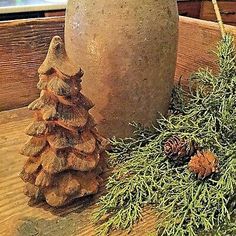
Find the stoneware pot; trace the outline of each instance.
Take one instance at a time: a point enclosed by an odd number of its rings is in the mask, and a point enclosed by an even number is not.
[[[178,22],[177,5],[175,0],[69,0],[66,15],[65,37],[66,51],[70,59],[83,69],[85,73],[83,78],[82,89],[83,93],[93,101],[95,105],[91,112],[94,116],[98,124],[99,129],[105,136],[110,137],[114,135],[121,137],[129,136],[131,129],[128,123],[133,121],[147,125],[149,125],[156,120],[158,112],[165,114],[167,111],[172,88],[176,62],[178,29]]]

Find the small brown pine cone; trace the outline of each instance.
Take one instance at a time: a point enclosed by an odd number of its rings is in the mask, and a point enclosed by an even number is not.
[[[179,163],[182,163],[188,160],[196,151],[196,146],[195,142],[187,140],[182,139],[177,136],[172,136],[165,142],[164,147],[164,152],[167,157],[171,160],[175,161]]]
[[[203,179],[209,176],[213,173],[217,173],[219,170],[219,163],[217,157],[210,151],[205,151],[201,152],[197,151],[197,154],[192,157],[188,165],[189,170],[194,173],[197,174],[199,179]]]

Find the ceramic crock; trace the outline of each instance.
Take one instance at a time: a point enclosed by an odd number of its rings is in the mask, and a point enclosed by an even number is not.
[[[178,29],[178,22],[177,5],[175,0],[69,0],[66,13],[65,40],[66,51],[70,59],[83,69],[85,73],[83,79],[83,93],[93,101],[95,105],[91,112],[94,116],[98,125],[99,131],[108,137],[115,136],[122,137],[129,136],[131,129],[129,123],[133,121],[147,126],[156,120],[158,112],[165,114],[167,111],[172,88],[176,62]]]

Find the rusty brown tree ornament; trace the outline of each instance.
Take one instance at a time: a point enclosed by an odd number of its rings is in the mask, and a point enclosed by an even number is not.
[[[97,193],[100,181],[101,181],[100,175],[106,166],[105,163],[104,152],[107,145],[107,140],[99,135],[92,117],[88,111],[93,107],[93,103],[80,92],[81,88],[81,78],[84,72],[71,63],[66,54],[63,41],[56,35],[52,40],[45,60],[38,70],[39,76],[39,80],[37,87],[41,90],[40,97],[31,103],[28,108],[34,111],[35,117],[34,122],[27,127],[26,134],[32,136],[22,149],[21,154],[29,157],[24,166],[20,176],[26,183],[24,193],[32,199],[45,200],[49,205],[57,207],[70,203],[74,199],[88,195]]]

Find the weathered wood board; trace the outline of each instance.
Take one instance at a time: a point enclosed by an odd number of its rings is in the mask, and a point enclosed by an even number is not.
[[[188,79],[192,73],[203,67],[203,68],[207,67],[216,71],[217,66],[215,53],[217,44],[221,37],[218,24],[213,22],[184,17],[180,17],[179,30],[179,34],[178,53],[176,69],[175,77],[175,81],[178,82],[180,77],[182,76],[181,84],[186,87],[188,83]],[[226,24],[225,28],[227,32],[233,34],[236,38],[236,27],[227,25]]]
[[[191,0],[177,0],[178,5],[179,15],[185,16],[189,17],[198,18],[200,17],[201,3],[201,1]]]
[[[222,18],[223,22],[226,24],[232,25],[236,26],[236,4],[235,0],[218,0],[218,3]],[[211,1],[202,1],[201,4],[200,19],[202,19],[212,21],[217,21],[215,13],[214,8]]]
[[[19,150],[26,141],[28,137],[24,134],[24,130],[31,121],[31,117],[32,113],[25,108],[15,110],[0,112],[0,227],[0,235],[3,236],[85,236],[91,236],[95,235],[94,226],[91,219],[92,215],[96,206],[95,205],[98,195],[94,197],[88,197],[77,201],[69,207],[54,209],[43,203],[32,206],[28,205],[28,198],[24,195],[22,190],[24,184],[18,175],[23,165],[27,158],[19,154]],[[143,215],[143,220],[135,226],[134,231],[129,235],[134,236],[144,236],[155,230],[155,214],[150,210],[146,210]],[[127,232],[118,231],[110,235],[127,235]]]
[[[0,111],[4,110],[8,110],[25,106],[38,97],[39,91],[36,87],[37,79],[37,69],[44,59],[49,45],[50,39],[55,35],[63,36],[64,24],[64,17],[50,18],[9,21],[11,22],[0,22],[0,30],[1,34],[0,41],[0,102]],[[212,52],[220,36],[217,22],[216,23],[185,17],[180,17],[179,28],[179,48],[177,66],[175,78],[177,81],[182,74],[183,76],[183,83],[185,83],[190,74],[202,66],[214,67],[214,55]],[[231,26],[227,26],[226,30],[236,35],[236,27]]]
[[[0,35],[1,33],[0,42],[0,110],[14,109],[26,105],[35,98],[37,97],[39,92],[36,87],[36,84],[38,80],[37,73],[38,68],[44,59],[47,52],[50,41],[53,36],[58,35],[63,37],[64,25],[64,17],[58,17],[56,18],[47,18],[37,19],[19,20],[0,22]]]

